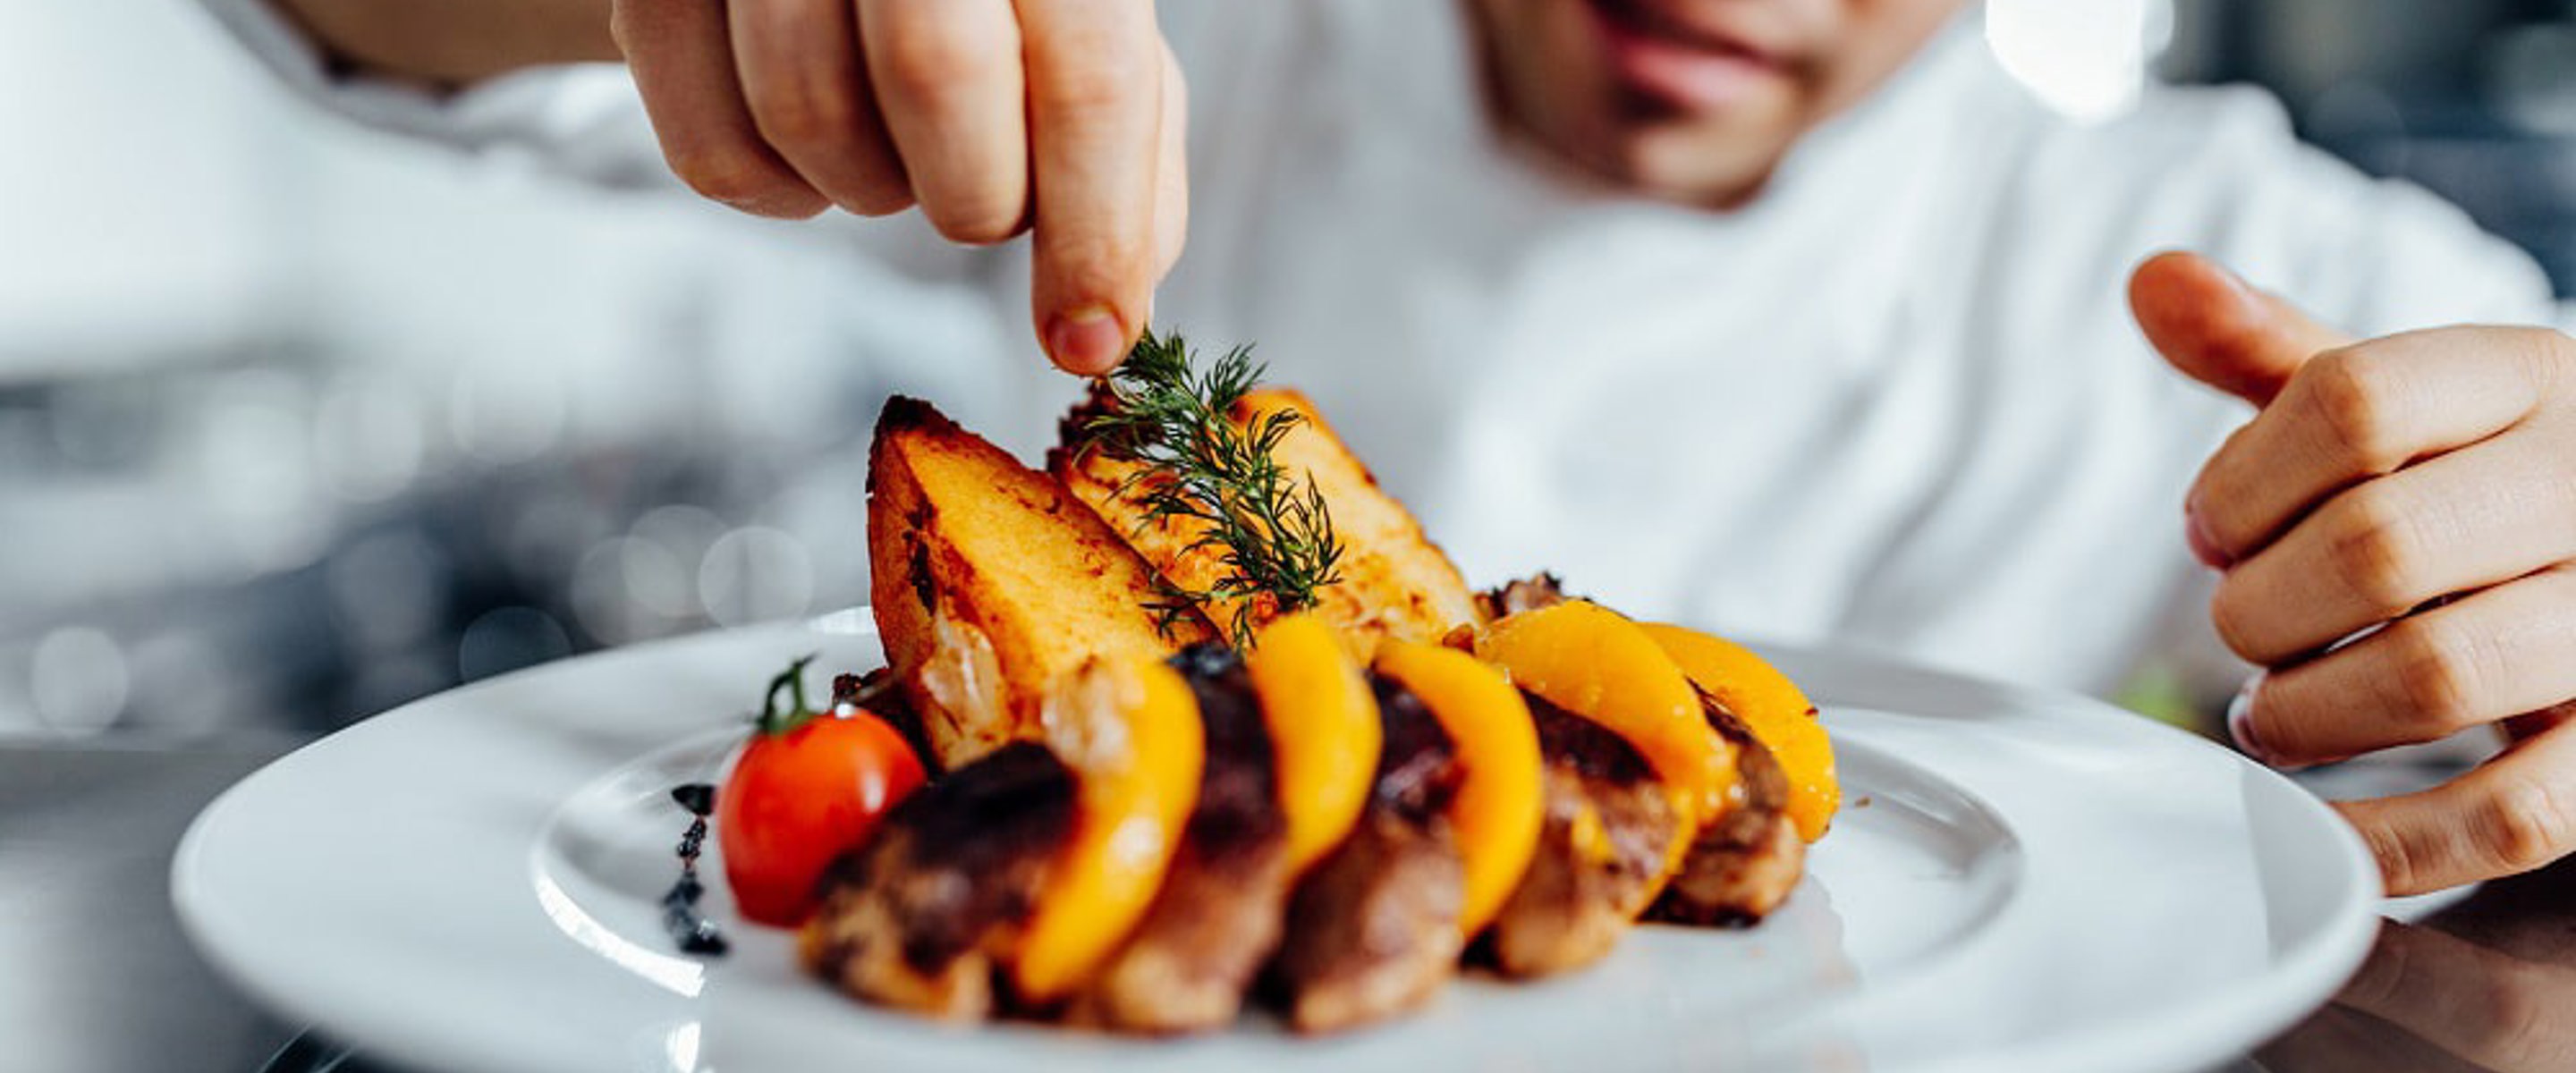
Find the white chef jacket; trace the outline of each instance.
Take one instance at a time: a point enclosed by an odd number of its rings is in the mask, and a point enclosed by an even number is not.
[[[1481,106],[1457,4],[1430,0],[1162,4],[1192,95],[1190,245],[1157,297],[1155,319],[1212,348],[1255,340],[1275,380],[1301,387],[1480,585],[1545,568],[1626,612],[1785,641],[1835,641],[2006,678],[2106,692],[2159,645],[2206,640],[2205,577],[2183,550],[2180,501],[2194,471],[2248,409],[2174,374],[2143,342],[2124,306],[2128,270],[2160,248],[2199,249],[2359,334],[2460,322],[2552,322],[2547,281],[2525,256],[2419,189],[2369,179],[2296,142],[2277,103],[2256,90],[2158,88],[2126,116],[2086,126],[2048,110],[1995,64],[1968,15],[1868,102],[1806,138],[1751,207],[1716,214],[1595,190],[1501,146]],[[328,75],[305,42],[256,0],[205,0],[288,83],[354,119],[605,184],[673,188],[628,78],[614,65],[522,72],[449,97]],[[935,401],[1023,451],[1044,439],[1076,384],[1046,369],[1026,331],[1026,244],[977,251],[943,245],[915,216],[872,222],[837,216],[803,226],[928,286],[988,293],[976,308],[1008,325],[982,352],[925,356],[893,339]],[[810,310],[831,319],[892,296],[853,294]],[[900,335],[905,319],[876,308],[872,321]]]

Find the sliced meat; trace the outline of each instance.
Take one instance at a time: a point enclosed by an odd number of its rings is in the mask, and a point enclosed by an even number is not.
[[[1241,659],[1222,649],[1188,650],[1176,661],[1189,676],[1206,732],[1207,751],[1198,800],[1163,885],[1136,931],[1066,1012],[1069,1020],[1124,1031],[1164,1033],[1217,1028],[1233,1022],[1255,974],[1278,946],[1290,886],[1285,835],[1269,732]]]
[[[1733,809],[1697,832],[1674,878],[1651,910],[1649,919],[1702,926],[1747,926],[1757,923],[1785,901],[1802,876],[1806,845],[1785,811],[1790,788],[1787,777],[1774,756],[1733,713],[1703,692],[1703,707],[1712,726],[1737,748],[1738,793]]]
[[[1290,1025],[1302,1032],[1330,1032],[1384,1018],[1427,1002],[1453,973],[1461,947],[1457,919],[1463,896],[1463,871],[1444,812],[1462,777],[1451,741],[1419,700],[1391,680],[1372,676],[1385,736],[1371,796],[1351,836],[1298,883],[1288,914],[1288,936],[1277,962],[1278,978],[1287,996]]]
[[[1478,593],[1475,597],[1478,609],[1487,622],[1513,614],[1552,605],[1568,598],[1562,587],[1562,580],[1552,573],[1543,572],[1529,578],[1512,581],[1501,587]]]
[[[1784,812],[1790,786],[1776,759],[1734,714],[1703,692],[1701,699],[1711,725],[1739,748],[1737,805],[1723,818],[1696,831],[1680,866],[1646,915],[1651,920],[1706,926],[1744,926],[1756,923],[1786,900],[1803,873],[1805,844]],[[1567,598],[1556,575],[1543,573],[1477,595],[1480,608],[1489,619],[1551,605]],[[1547,789],[1549,832],[1542,840],[1541,861],[1546,861],[1560,814],[1575,804],[1552,766]]]
[[[1660,889],[1680,822],[1662,782],[1657,781],[1643,757],[1618,734],[1532,695],[1525,694],[1538,732],[1543,760],[1544,822],[1533,863],[1498,915],[1486,940],[1492,961],[1506,976],[1536,976],[1582,967],[1605,955]]]
[[[930,784],[895,806],[869,843],[844,857],[826,874],[820,906],[799,937],[802,959],[810,971],[859,998],[946,1019],[973,1020],[990,1016],[996,1005],[995,971],[1020,941],[1051,866],[1070,833],[1075,790],[1074,775],[1042,745],[1013,743]]]
[[[889,668],[880,667],[863,676],[845,673],[836,676],[833,683],[833,709],[838,710],[845,708],[863,709],[878,717],[898,732],[928,773],[935,776],[943,770],[936,752],[931,748],[925,723]]]

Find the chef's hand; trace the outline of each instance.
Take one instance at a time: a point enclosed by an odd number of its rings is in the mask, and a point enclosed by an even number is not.
[[[612,25],[670,166],[693,190],[745,212],[780,218],[807,218],[833,206],[871,217],[918,207],[943,236],[960,243],[989,244],[1034,231],[1033,311],[1039,339],[1056,365],[1092,375],[1114,367],[1145,325],[1150,292],[1180,252],[1187,208],[1182,153],[1186,101],[1181,76],[1156,26],[1152,0],[615,0]]]
[[[2463,326],[2352,342],[2196,255],[2166,254],[2142,264],[2131,281],[2131,305],[2150,341],[2179,369],[2261,408],[2205,465],[2186,503],[2187,532],[2199,557],[2225,572],[2212,608],[2218,634],[2236,653],[2267,670],[2230,723],[2248,753],[2278,766],[2326,762],[2486,725],[2501,726],[2512,744],[2489,763],[2429,792],[2337,805],[2374,851],[2391,894],[2418,893],[2537,868],[2576,850],[2576,726],[2576,583],[2576,342],[2552,330]]]

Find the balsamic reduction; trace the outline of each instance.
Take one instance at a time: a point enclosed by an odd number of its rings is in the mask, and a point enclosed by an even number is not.
[[[705,890],[696,870],[708,829],[707,818],[714,809],[715,787],[705,783],[690,783],[671,789],[671,797],[694,817],[676,849],[682,873],[662,899],[665,925],[675,944],[686,954],[723,955],[729,945],[715,924],[703,916],[696,907]]]

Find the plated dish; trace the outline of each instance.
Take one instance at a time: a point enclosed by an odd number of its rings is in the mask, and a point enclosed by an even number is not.
[[[797,752],[827,771],[801,801],[841,797],[852,757],[875,785],[920,789],[846,823],[818,821],[785,801],[719,812],[732,887],[755,919],[799,928],[799,961],[860,1001],[954,1022],[1009,1020],[1159,1037],[1222,1030],[1259,1005],[1310,1035],[1368,1027],[1426,1005],[1463,970],[1522,981],[1581,970],[1605,957],[1638,919],[1705,927],[1753,927],[1786,899],[1840,802],[1834,755],[1816,711],[1794,682],[1740,645],[1680,626],[1637,621],[1573,595],[1544,573],[1479,594],[1298,393],[1264,388],[1242,350],[1201,369],[1178,340],[1150,337],[1067,418],[1044,471],[1029,468],[918,399],[887,402],[870,452],[868,537],[884,669],[838,682],[830,712],[810,711],[791,674],[776,682],[758,734],[718,800],[772,794],[773,753]],[[911,756],[806,740],[853,726],[912,743]],[[815,854],[771,854],[782,830]],[[766,892],[811,892],[797,905]]]
[[[850,1002],[797,969],[790,933],[741,924],[720,881],[704,905],[733,941],[726,957],[697,959],[671,947],[660,903],[674,876],[673,846],[690,819],[669,788],[720,776],[742,730],[707,720],[791,657],[860,668],[879,646],[866,610],[805,624],[710,634],[566,661],[431,698],[351,728],[279,761],[218,799],[192,827],[173,868],[174,899],[189,933],[216,967],[267,1004],[392,1062],[432,1070],[550,1073],[807,1070],[822,1056],[863,1056],[874,1068],[1120,1070],[1700,1069],[1721,1058],[1736,1070],[2165,1070],[2213,1067],[2307,1014],[2360,962],[2376,919],[2376,875],[2346,829],[2301,789],[2214,746],[2082,698],[1952,677],[1849,653],[1765,649],[1818,702],[1834,735],[1849,805],[1814,851],[1803,883],[1762,928],[1735,932],[1642,925],[1590,970],[1520,985],[1467,974],[1418,1013],[1357,1034],[1302,1039],[1258,1012],[1226,1032],[1166,1043],[1008,1023],[965,1030]]]
[[[1646,1032],[1627,1061],[1828,1062],[1838,1046],[1910,1059],[1941,1056],[1938,1037],[1984,1034],[1902,1010],[1817,1017],[1859,972],[1855,944],[1880,976],[1908,982],[1937,951],[1957,968],[2021,906],[2037,811],[2015,821],[1978,792],[1916,762],[1926,745],[1859,716],[1826,721],[1790,671],[1748,648],[1683,626],[1634,621],[1540,574],[1477,593],[1299,395],[1254,387],[1259,373],[1240,350],[1200,372],[1180,341],[1151,337],[1070,416],[1044,470],[1031,469],[914,399],[888,402],[870,452],[868,537],[876,599],[857,638],[781,659],[747,726],[719,714],[745,706],[665,696],[615,722],[619,754],[583,756],[584,778],[533,780],[562,793],[529,844],[532,906],[571,945],[692,1004],[763,994],[762,1013],[687,1009],[646,1064],[698,1068],[720,1023],[728,1070],[813,1061],[815,1033],[745,1028],[781,1011],[867,1028],[880,1061],[1148,1060],[1129,1048],[1254,1047],[1231,1058],[1579,1063],[1626,1024]],[[2370,873],[2353,837],[2287,784],[2186,739],[2244,784],[2234,815],[2286,821],[2302,833],[2202,831],[2188,837],[2275,843],[2251,867],[2280,870],[2333,928],[2267,913],[2264,931],[2296,931],[2295,954],[2255,973],[2274,989],[2204,1021],[2238,1031],[2357,959]],[[218,961],[269,987],[277,962],[240,944],[244,905],[217,833],[236,792],[208,812],[177,865],[179,906]],[[1857,897],[1933,883],[1887,948],[1841,941],[1744,944],[1773,916],[1839,934],[1807,867],[1858,841]],[[399,811],[388,841],[433,846],[448,805],[505,814],[463,792]],[[1410,1028],[1467,987],[1500,994],[1475,1027]],[[492,682],[376,720],[309,752],[454,703],[489,704],[516,686]],[[486,901],[468,921],[379,921],[382,931],[500,926]],[[518,730],[531,739],[587,725],[580,703]],[[626,912],[638,897],[658,909],[659,936],[637,937]],[[1344,1036],[1444,1041],[1438,1051],[1377,1050]],[[2237,909],[2269,892],[2198,883],[2192,888]],[[1785,943],[1801,952],[1769,970],[1742,959]],[[2161,928],[2202,917],[2174,904],[2150,918]],[[659,842],[661,894],[638,854]],[[1643,921],[1659,951],[1625,954]],[[2183,889],[2147,872],[2105,881]],[[1882,711],[1923,711],[1927,698],[1903,696]],[[440,727],[409,732],[435,754]],[[1986,742],[2007,758],[2033,741]]]

